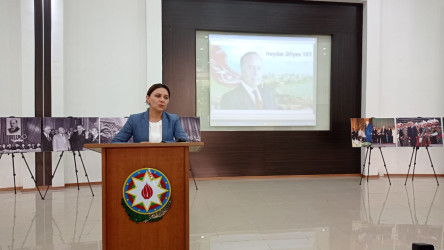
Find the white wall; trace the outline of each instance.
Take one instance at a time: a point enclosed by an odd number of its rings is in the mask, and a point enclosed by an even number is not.
[[[442,117],[444,113],[444,23],[444,1],[438,0],[423,1],[419,0],[369,0],[366,4],[366,43],[364,43],[363,84],[363,108],[362,117],[435,117]],[[383,148],[386,163],[390,174],[407,174],[412,148]],[[422,174],[433,174],[425,148],[418,151],[417,165],[415,173]],[[443,148],[429,148],[436,172],[444,175],[444,155]],[[385,171],[379,152],[373,151],[370,175]]]
[[[147,89],[147,51],[146,0],[120,0],[111,2],[104,0],[88,0],[68,1],[54,0],[52,7],[53,22],[52,79],[52,104],[53,116],[64,116],[121,117],[146,110],[145,97]],[[76,179],[72,154],[65,154],[54,180],[54,186],[60,186],[66,183],[75,183]],[[101,159],[100,154],[86,150],[82,155],[91,182],[101,181]],[[77,158],[77,166],[79,170],[79,182],[86,182],[81,163]],[[60,155],[53,153],[53,169]]]
[[[30,116],[34,116],[34,9],[33,0],[2,0],[0,3],[0,117],[11,116],[23,117]],[[16,181],[18,187],[30,188],[34,187],[34,183],[31,178],[25,164],[20,155],[16,154],[15,161]],[[0,161],[0,188],[13,187],[14,183],[11,156],[4,155]],[[24,155],[34,175],[34,153],[29,153]]]

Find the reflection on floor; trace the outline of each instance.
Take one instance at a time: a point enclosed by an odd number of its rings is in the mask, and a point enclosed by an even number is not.
[[[199,191],[194,190],[194,184],[190,181],[190,249],[232,250],[237,249],[342,249],[411,249],[412,242],[424,242],[433,244],[436,249],[443,249],[444,199],[442,188],[438,187],[434,178],[415,178],[414,182],[409,181],[404,187],[404,178],[392,178],[392,185],[384,178],[365,182],[360,186],[358,177],[331,177],[327,178],[290,178],[198,181]],[[92,198],[89,186],[83,186],[78,192],[76,187],[50,191],[43,202],[37,192],[19,192],[16,196],[12,191],[0,192],[0,249],[101,249],[101,186],[93,186],[96,196]]]

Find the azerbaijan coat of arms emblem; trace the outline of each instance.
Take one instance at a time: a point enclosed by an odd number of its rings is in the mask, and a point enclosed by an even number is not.
[[[123,186],[123,197],[121,203],[131,220],[135,221],[136,223],[143,222],[154,222],[160,220],[168,211],[171,205],[171,186],[169,181],[165,174],[158,170],[153,168],[143,168],[135,171],[127,178]]]

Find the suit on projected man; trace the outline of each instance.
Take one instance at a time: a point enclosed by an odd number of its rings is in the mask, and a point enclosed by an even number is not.
[[[260,86],[262,82],[262,58],[255,52],[248,52],[241,57],[241,79],[242,81],[240,85],[234,89],[224,94],[221,99],[221,109],[238,109],[242,110],[249,109],[278,109],[276,102],[275,93],[272,89]]]

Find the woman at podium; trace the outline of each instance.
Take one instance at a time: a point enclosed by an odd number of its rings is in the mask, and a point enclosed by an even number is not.
[[[178,115],[169,113],[165,111],[168,105],[170,98],[170,90],[166,85],[158,83],[151,86],[148,91],[146,97],[146,102],[149,106],[147,111],[137,114],[131,115],[123,127],[116,136],[112,139],[111,143],[122,143],[127,142],[132,136],[134,141],[135,142],[151,142],[155,143],[164,142],[187,141],[189,140],[180,122]]]

